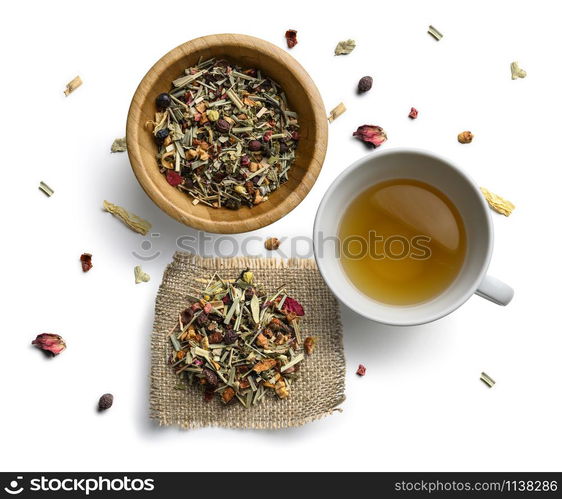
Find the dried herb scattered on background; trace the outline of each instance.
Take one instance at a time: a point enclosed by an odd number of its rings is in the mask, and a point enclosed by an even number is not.
[[[346,111],[346,108],[343,102],[338,104],[335,108],[331,110],[329,115],[328,118],[329,123],[331,123],[340,116]]]
[[[45,183],[42,180],[39,185],[39,190],[40,190],[46,195],[49,197],[50,197],[54,194],[54,190]]]
[[[288,48],[292,48],[298,43],[297,36],[297,31],[292,29],[290,29],[286,31],[285,36]]]
[[[489,205],[493,210],[507,217],[512,213],[516,206],[511,202],[490,191],[483,187],[479,187]]]
[[[482,372],[480,378],[481,382],[482,381],[490,388],[494,386],[496,382],[488,375],[484,372]]]
[[[428,33],[436,40],[439,41],[443,38],[443,34],[441,32],[431,25],[430,25],[428,29]]]
[[[270,251],[277,250],[282,242],[277,238],[275,237],[271,237],[267,239],[266,240],[264,244],[265,249],[269,250]]]
[[[471,143],[474,137],[474,135],[469,131],[465,131],[460,133],[459,133],[457,138],[460,143],[463,144]]]
[[[120,206],[111,203],[105,200],[103,205],[105,210],[118,218],[130,228],[134,231],[139,233],[143,235],[146,235],[152,226],[149,222],[134,214],[129,212],[124,208]]]
[[[337,45],[335,49],[335,55],[346,55],[350,53],[354,50],[356,46],[356,42],[351,39],[347,39],[349,40],[340,41]]]
[[[66,84],[66,88],[64,91],[65,96],[69,95],[82,85],[82,81],[80,77],[81,76],[77,76],[72,80]]]
[[[356,137],[366,143],[369,143],[375,148],[379,146],[387,140],[387,136],[384,130],[380,126],[370,125],[361,125],[353,134],[353,136]]]
[[[412,107],[408,116],[411,119],[417,119],[418,115],[418,110],[416,108]]]
[[[112,394],[107,393],[101,396],[98,403],[98,409],[101,411],[107,410],[107,409],[111,408],[113,404],[114,398]]]
[[[66,343],[60,335],[47,333],[42,333],[37,336],[35,340],[32,341],[32,345],[37,347],[44,351],[49,352],[54,356],[59,354],[66,349]]]
[[[525,78],[527,75],[526,71],[519,67],[519,65],[517,61],[513,61],[510,66],[511,72],[511,76],[512,80]]]
[[[251,207],[266,201],[271,193],[288,180],[289,171],[294,161],[299,138],[297,114],[289,109],[285,93],[279,85],[256,69],[245,69],[220,59],[209,59],[185,70],[185,74],[172,82],[173,88],[170,93],[160,94],[155,101],[158,109],[154,120],[147,123],[152,129],[158,148],[157,160],[169,184],[190,195],[194,204],[202,203],[211,207],[237,210],[243,205]]]
[[[364,76],[359,80],[358,85],[358,92],[360,93],[364,93],[368,91],[372,88],[373,80],[374,79],[370,76]]]
[[[80,256],[80,260],[83,272],[88,272],[93,266],[92,259],[92,255],[88,253],[84,253]]]
[[[360,363],[356,372],[357,375],[360,376],[364,376],[366,373],[366,367],[363,365],[361,364]]]
[[[126,137],[122,137],[124,138],[118,138],[113,141],[111,148],[111,152],[114,153],[119,152],[123,152],[127,151]]]
[[[247,408],[259,403],[267,396],[283,399],[290,395],[292,384],[297,380],[300,364],[304,358],[300,321],[304,313],[304,308],[281,287],[270,294],[254,283],[254,274],[247,269],[236,279],[226,280],[215,273],[201,292],[194,296],[179,316],[178,322],[169,335],[173,350],[169,360],[174,372],[182,379],[177,389],[186,389],[188,385],[199,385],[203,391],[205,400],[209,400],[217,396],[226,404],[235,400]]]
[[[135,281],[136,284],[144,282],[149,282],[150,280],[150,275],[142,270],[142,267],[139,265],[134,267],[134,271]]]

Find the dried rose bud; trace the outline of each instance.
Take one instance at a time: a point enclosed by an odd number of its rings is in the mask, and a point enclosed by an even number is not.
[[[250,156],[245,155],[243,157],[242,155],[240,162],[241,166],[246,167],[250,165],[251,161],[249,157]]]
[[[292,29],[290,29],[286,31],[285,36],[288,48],[292,48],[298,43],[297,38],[297,31]]]
[[[292,312],[298,316],[304,316],[305,314],[304,309],[300,303],[296,300],[292,298],[288,297],[287,297],[283,305],[283,310],[284,310],[290,313]]]
[[[107,393],[101,396],[98,403],[98,409],[101,411],[109,409],[113,404],[113,400],[114,398],[112,394]]]
[[[356,372],[357,375],[360,376],[364,376],[366,373],[366,367],[363,365],[361,364],[360,363]]]
[[[358,85],[358,91],[359,93],[363,93],[369,91],[372,87],[373,82],[373,78],[370,76],[364,76],[359,80]]]
[[[379,146],[387,140],[387,136],[384,130],[380,126],[370,125],[365,125],[358,127],[357,131],[352,134],[364,142],[372,144],[374,148]]]
[[[35,340],[32,341],[32,344],[41,349],[45,351],[51,352],[54,356],[59,354],[66,349],[66,345],[62,337],[56,334],[42,333],[37,336]]]
[[[221,133],[228,133],[230,130],[230,123],[224,119],[220,119],[216,121],[216,129]]]
[[[273,134],[273,132],[269,130],[270,131],[266,131],[263,135],[263,138],[264,142],[268,142],[270,141]]]
[[[84,253],[80,256],[80,260],[82,267],[83,272],[87,272],[93,267],[92,260],[92,255],[88,253]]]
[[[271,237],[267,239],[266,240],[264,244],[265,248],[270,251],[277,250],[279,247],[281,243],[279,239],[275,237]]]
[[[169,184],[175,187],[183,183],[184,179],[181,174],[173,170],[167,170],[166,175],[166,179]]]
[[[418,116],[418,110],[416,108],[412,107],[408,116],[408,117],[412,119],[416,119]]]
[[[465,144],[473,142],[472,141],[474,136],[473,135],[470,131],[465,131],[458,134],[458,140],[461,144]]]
[[[253,152],[256,152],[261,150],[262,146],[261,142],[257,140],[251,140],[248,144],[248,149]]]

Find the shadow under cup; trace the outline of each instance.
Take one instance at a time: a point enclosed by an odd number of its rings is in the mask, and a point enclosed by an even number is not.
[[[425,323],[441,318],[456,309],[472,295],[484,278],[491,257],[493,241],[492,223],[487,206],[476,184],[465,174],[450,162],[431,153],[419,150],[392,149],[382,152],[374,152],[357,161],[349,167],[335,180],[326,193],[317,212],[314,228],[314,252],[320,272],[335,295],[348,307],[369,319],[392,325],[413,325]],[[335,243],[341,219],[350,203],[366,188],[391,179],[414,179],[431,185],[443,192],[457,208],[465,225],[467,246],[464,264],[456,278],[445,291],[428,301],[408,306],[389,305],[376,301],[359,291],[347,276],[337,256]]]

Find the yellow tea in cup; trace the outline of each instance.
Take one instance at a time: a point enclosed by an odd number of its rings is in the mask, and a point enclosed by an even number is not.
[[[428,184],[412,179],[393,179],[374,185],[359,193],[346,209],[339,225],[340,257],[341,264],[350,281],[363,293],[373,299],[386,304],[397,305],[412,305],[430,300],[444,292],[452,283],[462,268],[466,253],[466,236],[464,224],[459,212],[445,194]]]

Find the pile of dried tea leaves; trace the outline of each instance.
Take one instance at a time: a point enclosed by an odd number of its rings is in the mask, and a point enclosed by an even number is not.
[[[303,307],[282,288],[269,295],[261,287],[254,284],[253,272],[246,270],[236,279],[226,280],[215,274],[207,283],[200,296],[189,297],[192,301],[179,316],[178,322],[169,334],[173,350],[169,362],[181,381],[177,389],[187,389],[188,385],[200,385],[206,400],[211,400],[217,394],[225,405],[234,400],[248,408],[259,403],[267,396],[285,399],[290,395],[292,385],[297,377],[300,365],[306,354],[312,354],[314,338],[301,338],[300,319],[304,314]]]
[[[239,209],[242,205],[253,206],[266,201],[271,193],[288,180],[289,171],[294,161],[299,138],[297,114],[289,109],[285,94],[279,85],[256,69],[243,69],[224,60],[209,59],[185,70],[185,74],[172,82],[172,91],[157,96],[155,120],[147,123],[152,129],[158,148],[157,160],[169,183],[193,197],[193,204],[201,203],[217,208]]]

